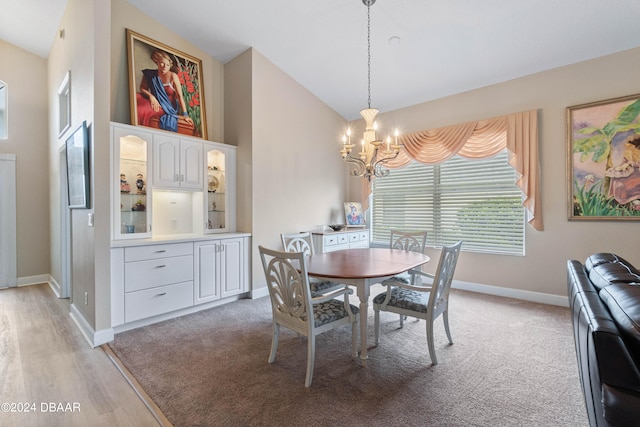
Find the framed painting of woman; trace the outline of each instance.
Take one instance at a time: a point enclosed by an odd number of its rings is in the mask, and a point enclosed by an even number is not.
[[[344,202],[344,208],[345,218],[347,227],[365,227],[365,221],[362,208],[362,204],[359,202]]]
[[[202,61],[185,53],[176,50],[168,46],[127,29],[126,33],[128,54],[131,121],[133,125],[144,126],[206,139],[207,134],[203,85]]]

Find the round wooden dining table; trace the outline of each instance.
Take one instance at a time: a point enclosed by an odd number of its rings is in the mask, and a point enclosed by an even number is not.
[[[366,367],[367,353],[367,328],[368,306],[371,285],[378,283],[387,278],[415,268],[428,262],[430,258],[422,253],[388,248],[355,248],[315,254],[308,257],[307,270],[309,275],[328,279],[356,287],[357,295],[360,301],[360,357],[362,362]]]

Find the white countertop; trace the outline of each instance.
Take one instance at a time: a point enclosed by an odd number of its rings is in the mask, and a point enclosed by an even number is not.
[[[228,233],[209,234],[205,235],[201,234],[177,234],[159,235],[148,238],[137,238],[117,240],[111,240],[111,248],[125,247],[156,244],[169,243],[174,243],[202,241],[241,237],[250,237],[251,233],[239,232],[232,232]]]
[[[343,233],[348,232],[356,232],[365,230],[369,230],[365,227],[349,227],[338,231],[334,231],[330,229],[328,230],[320,231],[316,231],[312,232],[312,234],[317,235],[326,235]]]

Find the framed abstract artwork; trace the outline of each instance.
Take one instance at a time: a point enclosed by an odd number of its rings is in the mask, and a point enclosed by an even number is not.
[[[207,135],[203,82],[202,61],[128,29],[126,29],[129,70],[129,84],[131,121],[133,125],[150,127],[206,139]]]
[[[569,107],[567,108],[568,176],[568,214],[570,220],[640,220],[640,94]]]

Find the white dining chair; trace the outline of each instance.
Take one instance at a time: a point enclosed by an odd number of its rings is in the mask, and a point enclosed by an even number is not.
[[[425,251],[427,235],[427,231],[408,231],[390,230],[390,249],[396,249],[424,253]],[[409,271],[406,271],[384,280],[382,284],[386,286],[393,286],[397,283],[406,284],[412,284],[416,276],[411,275]],[[403,322],[406,316],[400,315],[400,326],[403,327]]]
[[[400,314],[402,328],[402,316],[408,316],[426,320],[426,334],[428,349],[432,364],[437,364],[433,335],[433,323],[442,314],[446,334],[450,344],[453,344],[449,328],[448,313],[448,300],[453,277],[462,244],[461,240],[453,245],[443,247],[435,275],[416,270],[411,270],[411,275],[415,277],[408,283],[395,282],[387,285],[387,290],[373,298],[375,338],[375,344],[379,345],[380,310]],[[423,283],[423,279],[430,283],[426,287]]]
[[[314,255],[314,248],[310,232],[301,232],[299,233],[282,233],[281,238],[282,244],[285,252],[302,252],[307,256]],[[328,280],[314,277],[309,277],[310,288],[313,296],[326,293],[344,287],[345,285]]]
[[[307,258],[303,252],[283,252],[272,250],[259,246],[259,251],[267,283],[272,308],[273,322],[273,333],[271,350],[268,362],[274,363],[276,356],[281,325],[307,337],[307,365],[305,383],[305,387],[310,387],[312,381],[315,357],[315,337],[324,332],[350,324],[352,328],[352,357],[357,357],[358,308],[349,303],[349,295],[354,292],[346,286],[324,295],[312,297],[309,285],[307,266]]]

